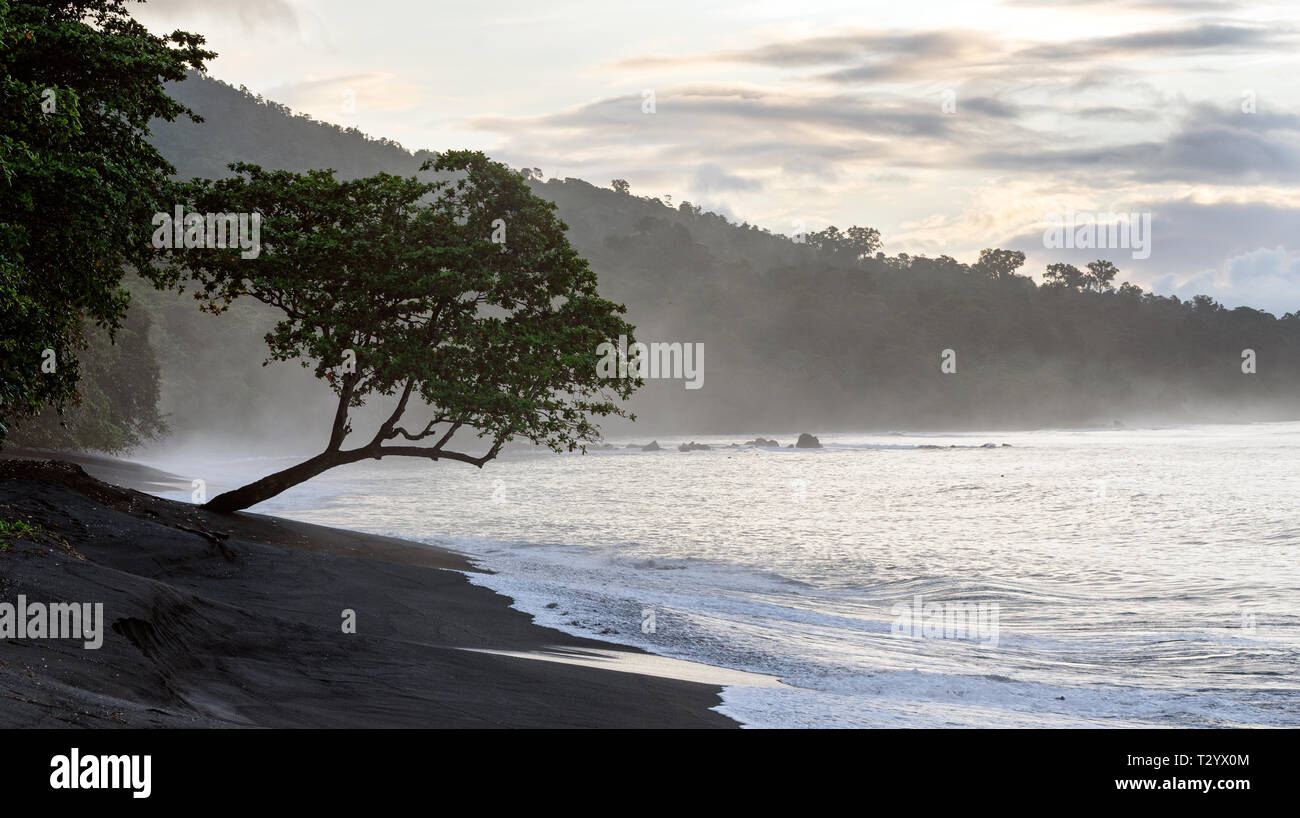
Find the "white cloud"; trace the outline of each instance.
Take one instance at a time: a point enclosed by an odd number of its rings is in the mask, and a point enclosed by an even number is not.
[[[364,111],[375,112],[404,111],[416,109],[425,101],[425,95],[419,87],[404,81],[390,73],[369,73],[316,79],[312,78],[269,88],[265,95],[298,111],[309,113],[318,118],[349,125],[349,115]]]
[[[209,0],[151,0],[142,7],[130,7],[133,15],[145,20],[163,20],[195,30],[204,31],[214,24],[227,24],[234,22],[244,33],[255,32],[261,29],[297,29],[299,25],[298,14],[286,0],[228,0],[222,3],[214,3]]]
[[[762,189],[761,182],[727,173],[722,167],[714,163],[705,163],[698,168],[693,178],[692,186],[694,190],[700,193],[707,193],[731,191],[757,191]]]
[[[1167,295],[1172,294],[1184,299],[1200,294],[1209,295],[1229,307],[1248,306],[1267,311],[1279,316],[1289,312],[1300,311],[1300,254],[1289,253],[1283,246],[1261,248],[1226,260],[1216,269],[1206,270],[1188,277],[1166,275],[1152,282],[1152,288],[1157,294]]]

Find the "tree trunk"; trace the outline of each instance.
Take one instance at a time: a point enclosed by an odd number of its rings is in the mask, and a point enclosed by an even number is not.
[[[206,510],[227,513],[241,510],[266,500],[333,467],[361,460],[364,456],[356,456],[356,452],[342,452],[330,450],[289,468],[272,474],[239,488],[220,494],[202,506]]]

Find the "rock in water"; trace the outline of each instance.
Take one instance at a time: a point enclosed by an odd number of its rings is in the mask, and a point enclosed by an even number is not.
[[[661,448],[655,439],[648,444],[641,447],[642,451],[660,451]]]
[[[822,445],[816,437],[807,433],[801,433],[795,445],[796,448],[822,448]]]

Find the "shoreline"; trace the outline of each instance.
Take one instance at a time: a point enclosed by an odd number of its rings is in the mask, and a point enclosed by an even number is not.
[[[219,514],[102,481],[92,473],[129,485],[165,486],[172,475],[111,457],[57,454],[65,462],[34,460],[52,452],[0,452],[0,518],[26,520],[44,529],[38,535],[14,539],[0,554],[0,603],[25,598],[45,602],[103,602],[103,646],[93,651],[70,639],[0,639],[0,727],[513,727],[736,728],[740,724],[716,711],[723,684],[743,684],[743,675],[539,626],[508,597],[471,583],[465,573],[483,573],[465,555],[431,545],[249,513]],[[350,615],[356,632],[344,632]]]

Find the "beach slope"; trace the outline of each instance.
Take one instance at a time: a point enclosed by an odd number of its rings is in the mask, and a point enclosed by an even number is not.
[[[94,651],[71,639],[0,639],[0,727],[735,727],[736,723],[709,709],[720,702],[718,685],[572,663],[531,659],[534,655],[624,655],[634,659],[638,652],[536,626],[506,598],[469,583],[461,571],[475,570],[463,556],[436,547],[245,513],[218,514],[97,480],[73,463],[46,460],[0,459],[0,519],[28,521],[40,532],[13,538],[0,552],[0,603],[103,602],[103,645]],[[343,632],[347,610],[354,613],[356,633]]]

